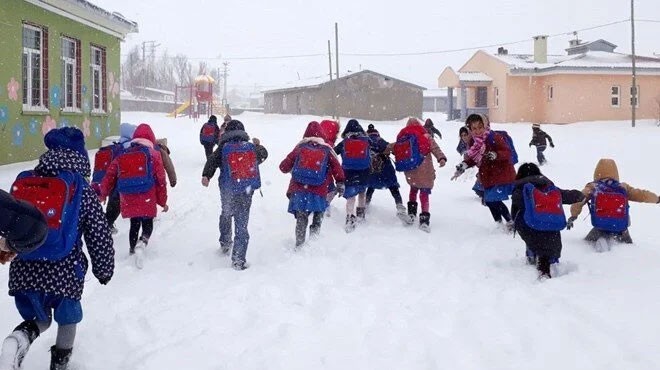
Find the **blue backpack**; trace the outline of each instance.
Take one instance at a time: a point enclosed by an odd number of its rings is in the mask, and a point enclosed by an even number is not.
[[[305,185],[318,186],[324,184],[327,178],[327,175],[329,163],[329,148],[318,145],[308,144],[300,145],[300,153],[296,159],[292,171],[292,177],[294,181]]]
[[[424,159],[419,147],[417,136],[411,134],[403,136],[394,144],[393,152],[395,157],[395,167],[397,171],[405,172],[413,170],[417,168],[423,163]]]
[[[514,165],[518,163],[519,161],[518,155],[514,145],[513,139],[510,136],[507,131],[494,131],[493,129],[489,135],[488,139],[491,144],[495,144],[495,139],[494,135],[499,134],[503,136],[511,152],[511,160]]]
[[[19,174],[12,187],[12,195],[17,199],[23,200],[33,205],[44,214],[48,227],[48,233],[45,243],[33,252],[18,255],[19,259],[29,261],[58,261],[68,256],[80,238],[78,228],[79,218],[84,188],[87,184],[81,175],[68,171],[63,171],[54,177],[37,176],[33,171],[26,171]]]
[[[113,143],[113,144],[100,148],[95,155],[93,172],[92,179],[92,183],[101,183],[107,172],[107,170],[114,159],[118,157],[123,151],[123,145],[118,143]]]
[[[148,192],[155,187],[155,181],[153,167],[153,163],[151,155],[150,148],[140,145],[135,144],[124,151],[118,158],[118,166],[117,189],[120,194],[139,194]]]
[[[525,207],[524,218],[525,223],[531,228],[538,231],[560,231],[566,228],[567,223],[563,208],[562,197],[561,191],[553,185],[548,186],[542,189],[537,188],[532,184],[528,183],[523,186],[523,199]]]
[[[343,144],[342,159],[342,165],[345,170],[368,170],[371,166],[371,151],[369,138],[365,136],[357,136],[355,137],[350,137],[344,140]]]
[[[222,149],[222,166],[221,182],[223,187],[227,188],[234,194],[249,193],[261,187],[260,173],[259,170],[255,145],[249,142],[240,141],[242,142],[234,142],[226,143]]]
[[[216,132],[217,130],[216,125],[210,122],[206,122],[203,126],[200,133],[200,141],[203,143],[208,144],[215,143],[216,141]]]
[[[629,225],[629,208],[627,191],[616,181],[612,180],[598,182],[589,202],[588,203],[591,216],[592,225],[594,228],[613,233],[620,233],[626,230]]]

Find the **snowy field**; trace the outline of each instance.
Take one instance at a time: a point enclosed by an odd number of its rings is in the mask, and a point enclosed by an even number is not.
[[[395,216],[394,205],[388,191],[376,192],[367,223],[348,236],[343,230],[344,200],[333,202],[333,216],[324,222],[321,238],[294,253],[294,218],[286,213],[287,200],[284,194],[290,177],[280,173],[277,166],[301,136],[308,121],[318,117],[263,115],[249,112],[236,117],[244,122],[250,135],[260,138],[271,154],[262,167],[263,197],[255,194],[250,223],[249,269],[241,273],[231,269],[229,259],[218,254],[219,195],[215,179],[208,189],[199,184],[205,156],[197,138],[201,123],[154,114],[125,113],[122,121],[151,123],[158,137],[168,137],[180,183],[170,193],[170,212],[160,216],[150,243],[144,270],[137,271],[128,255],[128,223],[121,219],[115,245],[117,266],[114,279],[104,288],[89,273],[83,303],[85,318],[79,328],[72,362],[76,369],[103,370],[215,369],[584,369],[660,369],[660,246],[657,220],[660,215],[659,206],[633,204],[631,232],[635,245],[615,247],[611,252],[598,254],[580,239],[589,231],[589,221],[582,216],[574,229],[563,234],[562,276],[543,282],[537,281],[535,269],[524,264],[524,242],[500,231],[471,191],[473,175],[449,182],[459,158],[455,151],[459,124],[432,115],[445,138],[438,142],[449,158],[448,167],[439,170],[431,201],[431,234],[403,227]],[[634,130],[625,123],[589,123],[567,126],[545,126],[558,147],[545,152],[550,164],[542,169],[560,187],[581,189],[591,178],[599,157],[615,158],[623,180],[634,186],[660,191],[660,182],[656,162],[660,129],[647,121]],[[48,348],[54,343],[54,327],[35,342],[25,362],[25,370],[44,369],[49,360]],[[535,161],[535,151],[527,146],[531,136],[531,125],[494,125],[511,133],[522,161]],[[10,297],[0,299],[0,332],[4,335],[21,321]],[[7,190],[17,172],[32,166],[32,162],[0,167],[0,187]],[[403,122],[376,123],[383,137],[392,141]],[[6,286],[7,266],[1,268],[0,285]],[[404,200],[409,189],[401,177]]]

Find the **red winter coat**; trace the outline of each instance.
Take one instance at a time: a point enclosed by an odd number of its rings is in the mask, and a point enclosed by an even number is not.
[[[338,122],[331,120],[324,120],[320,122],[321,133],[322,137],[326,143],[334,148],[337,140],[340,127]]]
[[[485,145],[485,153],[494,152],[498,155],[495,160],[491,160],[487,159],[485,154],[482,160],[479,169],[478,177],[484,188],[488,188],[499,185],[506,185],[511,184],[515,181],[516,173],[514,166],[511,160],[511,152],[508,144],[503,135],[492,132],[486,136]],[[474,166],[477,164],[472,159],[468,158],[464,161],[470,166]],[[490,139],[492,134],[494,140]]]
[[[167,203],[167,188],[166,175],[161,155],[159,151],[154,149],[154,145],[156,141],[154,133],[149,126],[145,124],[141,124],[135,131],[131,145],[142,145],[148,147],[151,155],[153,173],[155,181],[155,186],[145,193],[137,194],[120,194],[120,200],[121,214],[123,218],[146,217],[153,218],[157,216],[157,205],[164,207]],[[101,184],[101,197],[107,197],[115,187],[118,175],[118,162],[116,158],[110,165],[104,178]]]
[[[342,168],[333,149],[324,140],[321,126],[316,122],[310,122],[304,135],[303,139],[285,159],[280,163],[280,169],[283,173],[287,173],[291,172],[297,159],[301,154],[301,145],[309,143],[315,146],[324,146],[328,148],[330,153],[326,181],[321,185],[317,186],[305,185],[297,182],[291,179],[287,193],[287,197],[296,192],[305,192],[314,194],[325,198],[328,193],[329,184],[333,181],[333,177],[336,182],[340,183],[345,181],[345,176]]]

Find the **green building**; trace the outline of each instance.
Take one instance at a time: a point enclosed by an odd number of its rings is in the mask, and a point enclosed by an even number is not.
[[[120,43],[128,33],[137,32],[137,24],[124,18],[120,14],[109,12],[84,0],[0,0],[0,88],[0,165],[35,159],[44,151],[43,136],[54,127],[74,126],[80,128],[85,134],[88,148],[97,148],[105,137],[118,134],[120,115]]]

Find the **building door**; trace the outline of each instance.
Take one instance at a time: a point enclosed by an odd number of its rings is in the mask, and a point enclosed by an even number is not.
[[[476,91],[475,100],[475,107],[478,108],[484,108],[488,107],[487,97],[488,93],[488,88],[486,87],[477,87]]]

